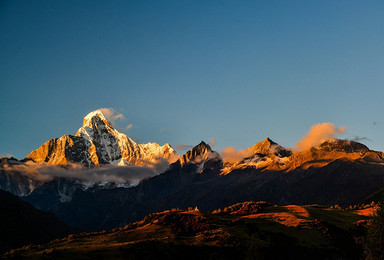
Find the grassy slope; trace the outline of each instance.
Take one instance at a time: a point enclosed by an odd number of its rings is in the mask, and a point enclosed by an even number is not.
[[[39,259],[43,258],[68,259],[91,259],[98,258],[121,259],[158,259],[171,258],[196,259],[196,257],[204,259],[265,259],[293,257],[302,259],[311,257],[313,259],[333,258],[358,259],[360,255],[360,247],[355,241],[355,237],[361,236],[362,232],[356,225],[357,221],[366,218],[349,211],[308,206],[302,207],[277,207],[262,203],[253,203],[238,203],[236,207],[225,209],[220,212],[206,213],[191,211],[174,210],[149,215],[141,221],[134,223],[122,228],[96,233],[88,233],[70,236],[65,239],[57,240],[43,246],[29,246],[22,249],[12,251],[7,257],[25,257]]]

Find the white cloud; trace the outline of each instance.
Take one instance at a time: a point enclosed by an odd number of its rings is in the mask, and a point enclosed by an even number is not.
[[[321,141],[325,139],[334,137],[336,135],[341,134],[345,132],[347,128],[345,127],[337,127],[333,124],[328,122],[329,123],[322,123],[311,126],[310,130],[305,137],[304,137],[296,144],[295,149],[300,151],[307,150],[314,146],[315,146],[321,143]]]
[[[119,120],[125,120],[125,116],[121,113],[117,112],[112,108],[100,108],[97,110],[100,110],[104,115],[109,122],[114,126],[116,126],[116,121]]]

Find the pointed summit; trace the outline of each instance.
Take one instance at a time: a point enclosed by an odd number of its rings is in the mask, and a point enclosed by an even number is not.
[[[203,141],[202,140],[199,144],[192,148],[191,152],[193,156],[195,156],[207,153],[208,152],[212,152],[212,150],[210,146],[206,143]]]
[[[95,124],[102,124],[107,125],[112,128],[113,128],[111,123],[107,120],[105,116],[101,110],[96,110],[91,112],[86,116],[84,117],[83,122],[83,127],[88,127],[93,128]]]
[[[180,160],[181,164],[185,164],[189,162],[196,162],[198,163],[206,160],[213,157],[220,157],[219,153],[214,152],[208,144],[203,141],[200,142],[200,143],[184,154]]]
[[[115,129],[112,126],[110,122],[109,123],[101,110],[95,110],[84,117],[83,126],[77,131],[76,135],[83,138],[88,141],[88,150],[91,156],[91,161],[95,164],[101,164],[110,163],[114,161],[120,160],[123,156],[121,154],[122,150],[119,144],[124,136]]]
[[[285,157],[289,156],[293,153],[292,152],[273,141],[268,137],[262,141],[247,149],[247,154],[262,154],[264,155],[273,154],[280,157]]]
[[[196,173],[200,173],[209,174],[205,176],[216,175],[220,173],[223,166],[223,160],[221,156],[217,152],[213,151],[209,145],[203,141],[194,147],[181,157],[178,161],[182,167],[186,167]]]

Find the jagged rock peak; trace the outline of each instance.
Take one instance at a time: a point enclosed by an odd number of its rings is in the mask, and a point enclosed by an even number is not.
[[[268,137],[267,137],[261,142],[264,142],[272,144],[278,144],[272,140]]]
[[[339,151],[349,153],[365,153],[370,151],[368,147],[358,142],[350,140],[345,140],[333,138],[329,139],[326,139],[321,142],[320,145],[316,146],[315,149],[318,149],[330,152],[333,151]]]
[[[257,143],[253,146],[248,148],[247,151],[248,154],[265,154],[263,155],[271,154],[275,154],[276,156],[283,157],[287,157],[291,155],[292,153],[291,151],[281,146],[275,142],[273,141],[268,137],[267,137],[262,141]]]
[[[212,151],[211,147],[206,143],[202,140],[201,142],[190,150],[188,151],[180,159],[182,165],[191,161],[197,162],[201,161],[206,160],[212,157],[220,157],[217,152]]]
[[[212,152],[212,150],[210,146],[206,143],[203,141],[202,140],[199,144],[192,148],[192,154],[203,154],[208,152]]]
[[[270,147],[274,145],[278,145],[277,143],[272,140],[268,137],[267,137],[262,141],[257,144],[264,146],[265,147]]]
[[[83,127],[88,127],[93,128],[94,123],[95,124],[100,124],[100,123],[110,126],[108,127],[112,127],[112,124],[107,120],[105,116],[101,110],[96,110],[91,112],[86,116],[84,117],[83,122]]]
[[[111,123],[105,117],[101,110],[95,110],[84,117],[83,126],[77,131],[76,136],[84,138],[87,142],[87,149],[89,152],[91,161],[96,165],[101,164],[109,163],[113,163],[117,161],[121,161],[123,149],[122,144],[126,142],[126,138],[128,143],[134,142],[132,140],[128,140],[126,136],[118,131],[112,127]]]

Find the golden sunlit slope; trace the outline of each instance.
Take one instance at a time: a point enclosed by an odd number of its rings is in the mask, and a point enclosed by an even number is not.
[[[37,149],[28,154],[26,158],[28,160],[32,160],[37,163],[48,163],[54,165],[66,165],[70,162],[88,163],[88,161],[92,162],[97,165],[99,162],[97,157],[95,158],[91,157],[87,147],[86,140],[78,136],[66,135],[62,136],[62,137],[49,140]],[[91,160],[87,159],[91,158]]]
[[[361,238],[366,217],[358,214],[359,212],[313,206],[300,206],[292,205],[281,207],[262,202],[245,202],[211,212],[202,212],[192,208],[188,211],[175,209],[149,215],[142,220],[124,227],[102,232],[71,235],[64,239],[53,241],[49,244],[37,246],[32,245],[9,252],[5,257],[23,259],[81,259],[85,258],[120,259],[195,259],[199,257],[203,259],[270,259],[288,256],[302,259],[307,258],[322,259],[330,257],[337,258],[358,259],[361,254]]]

